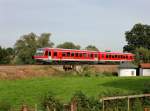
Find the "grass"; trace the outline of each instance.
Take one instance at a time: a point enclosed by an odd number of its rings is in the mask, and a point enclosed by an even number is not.
[[[103,95],[107,93],[107,95],[111,94],[115,92],[119,93],[123,95],[129,94],[140,93],[141,93],[144,87],[144,84],[150,81],[150,77],[124,77],[126,78],[120,77],[75,77],[72,76],[68,77],[44,77],[27,79],[17,80],[0,80],[0,101],[4,101],[11,104],[13,107],[17,107],[19,105],[23,103],[25,103],[32,106],[35,104],[39,104],[41,100],[42,97],[48,92],[49,92],[53,93],[56,98],[65,103],[69,101],[75,92],[80,90],[84,92],[87,96],[99,97],[99,95]]]

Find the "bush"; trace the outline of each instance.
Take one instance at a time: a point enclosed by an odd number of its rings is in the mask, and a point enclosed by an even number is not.
[[[130,110],[133,111],[143,111],[143,107],[142,102],[139,98],[135,99],[130,100],[130,103],[133,103],[129,106],[131,106]]]
[[[80,91],[79,91],[75,93],[73,98],[77,103],[77,111],[100,111],[101,107],[101,103],[97,100],[93,98],[88,98],[85,94]]]
[[[47,93],[49,94],[46,94],[42,101],[42,106],[44,111],[48,110],[53,111],[62,111],[63,107],[63,106],[60,102],[60,101],[55,98],[52,93]]]
[[[150,81],[149,83],[145,83],[144,86],[143,93],[150,93]]]

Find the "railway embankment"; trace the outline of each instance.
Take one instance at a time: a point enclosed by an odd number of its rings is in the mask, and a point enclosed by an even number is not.
[[[0,79],[18,79],[30,77],[34,77],[49,76],[55,76],[60,75],[65,72],[62,65],[1,65],[0,68]],[[115,65],[87,65],[90,70],[92,70],[94,72],[98,73],[102,73],[106,72],[109,73],[113,73],[117,72],[117,67],[119,66]],[[85,68],[85,65],[78,65],[76,66],[75,66],[77,70],[78,71],[82,72],[84,66]]]

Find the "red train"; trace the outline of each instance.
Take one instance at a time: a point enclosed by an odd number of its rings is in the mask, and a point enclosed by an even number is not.
[[[107,62],[116,62],[129,61],[133,61],[134,59],[134,55],[131,53],[127,53],[111,52],[106,52],[94,51],[82,50],[68,49],[52,48],[38,48],[34,57],[35,60],[39,62],[52,64],[75,63],[80,63],[93,64],[93,63],[95,64]]]

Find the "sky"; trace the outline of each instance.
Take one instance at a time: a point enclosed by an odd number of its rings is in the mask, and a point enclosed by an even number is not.
[[[42,33],[47,32],[52,33],[50,40],[55,43],[55,46],[62,43],[66,41],[70,41],[76,44],[81,45],[82,49],[88,45],[94,45],[98,48],[103,51],[108,49],[114,51],[122,51],[123,46],[126,44],[124,32],[132,29],[133,25],[137,23],[148,24],[150,25],[150,16],[149,12],[150,8],[150,0],[0,0],[0,46],[5,47],[13,47],[16,41],[23,35],[28,33],[33,32],[39,35]]]

